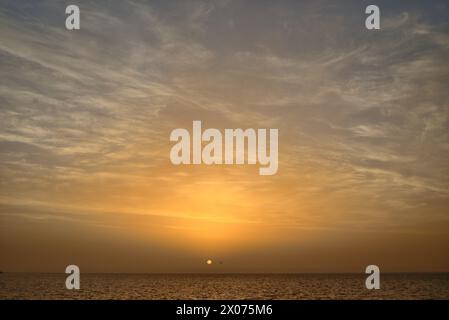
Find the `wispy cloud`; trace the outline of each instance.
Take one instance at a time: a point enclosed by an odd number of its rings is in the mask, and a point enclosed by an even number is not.
[[[25,203],[65,210],[67,204],[76,211],[117,212],[243,223],[257,223],[287,227],[371,230],[390,228],[399,232],[407,220],[407,230],[418,230],[423,223],[448,222],[446,211],[449,203],[449,63],[449,36],[446,13],[436,7],[448,5],[437,0],[435,7],[415,4],[401,8],[385,3],[382,7],[382,30],[373,32],[363,29],[363,9],[357,1],[339,5],[326,1],[307,2],[287,1],[274,4],[236,1],[188,1],[176,2],[101,1],[81,4],[81,31],[67,31],[64,27],[64,3],[55,1],[29,2],[3,3],[0,8],[0,138],[1,202],[10,205]],[[191,121],[199,119],[208,127],[275,127],[280,129],[280,169],[277,175],[268,180],[254,176],[250,168],[173,168],[168,162],[170,129],[191,126]]]

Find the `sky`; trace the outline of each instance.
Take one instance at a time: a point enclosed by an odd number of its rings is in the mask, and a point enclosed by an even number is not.
[[[364,272],[366,265],[377,264],[382,272],[449,271],[449,3],[445,1],[145,1],[0,1],[0,271],[64,272],[66,265],[77,264],[83,272]],[[191,130],[193,120],[201,120],[204,128],[279,128],[279,170],[274,176],[260,176],[255,165],[173,165],[170,161],[170,132],[177,127]],[[78,3],[81,15],[81,30],[65,30],[65,6]],[[365,29],[365,7],[371,3],[380,6],[381,30]]]

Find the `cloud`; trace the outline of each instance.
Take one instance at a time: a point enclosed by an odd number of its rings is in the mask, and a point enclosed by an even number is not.
[[[131,1],[83,4],[81,30],[72,33],[64,29],[63,4],[50,1],[41,3],[10,3],[2,8],[0,16],[0,74],[2,78],[0,120],[2,188],[4,202],[22,199],[58,204],[69,202],[106,210],[111,206],[130,212],[153,212],[159,209],[186,216],[205,215],[208,210],[202,207],[195,211],[195,197],[183,194],[182,190],[204,186],[210,172],[168,167],[168,134],[173,128],[190,126],[192,120],[201,119],[208,127],[276,127],[280,129],[280,168],[278,176],[269,181],[260,181],[241,168],[220,168],[215,177],[221,183],[243,184],[243,201],[264,204],[251,207],[222,205],[223,212],[210,219],[260,220],[258,210],[265,208],[266,223],[311,225],[339,223],[367,227],[371,221],[383,218],[391,223],[403,219],[403,209],[409,214],[440,201],[448,201],[449,99],[446,86],[449,75],[447,60],[449,37],[444,24],[434,22],[423,13],[424,7],[387,12],[380,32],[367,32],[360,23],[359,6],[353,3],[340,6],[324,2],[308,3],[259,4],[255,15],[254,4],[233,2],[183,2],[177,5]],[[173,207],[163,204],[179,198],[194,209],[183,212],[180,205]],[[367,215],[365,224],[358,218]]]

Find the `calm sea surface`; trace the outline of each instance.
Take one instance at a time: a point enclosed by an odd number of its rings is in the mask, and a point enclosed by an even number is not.
[[[179,275],[167,274],[81,274],[81,290],[66,290],[65,285],[65,274],[2,273],[0,277],[0,299],[449,299],[449,273],[437,274],[381,274],[381,290],[366,290],[365,285],[365,274],[298,274],[254,275],[241,274],[237,275],[188,274]]]

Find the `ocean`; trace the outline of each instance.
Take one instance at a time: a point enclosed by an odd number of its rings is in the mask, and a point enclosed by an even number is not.
[[[381,288],[377,290],[369,290],[365,288],[366,275],[362,274],[81,274],[81,290],[69,290],[65,288],[66,274],[22,273],[1,273],[0,278],[0,299],[120,299],[253,299],[284,299],[291,300],[314,299],[449,299],[449,273],[394,273],[381,275]]]

